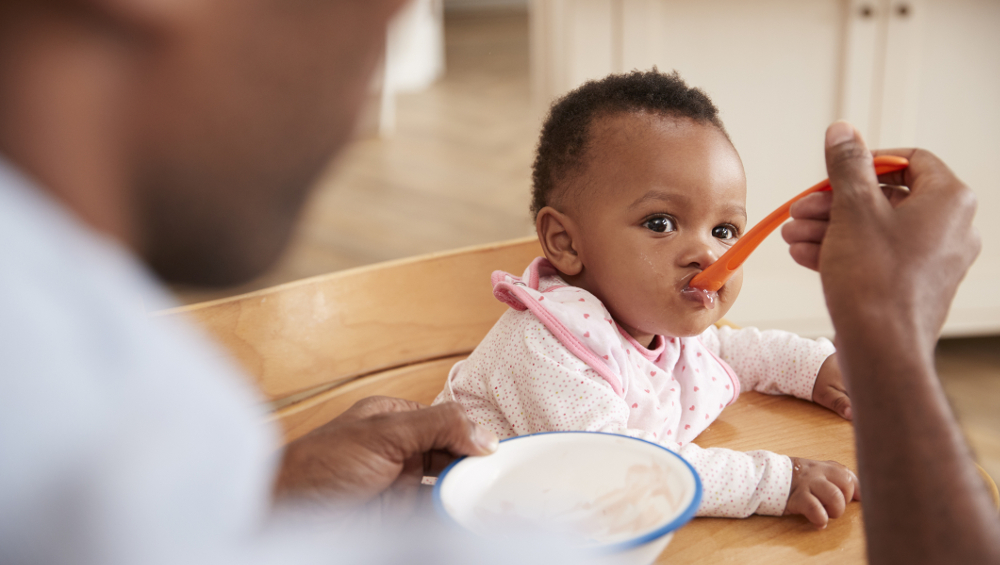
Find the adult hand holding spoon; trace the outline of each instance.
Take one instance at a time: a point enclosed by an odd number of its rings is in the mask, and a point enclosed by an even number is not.
[[[826,191],[830,191],[830,182],[827,178],[791,199],[766,217],[743,236],[725,253],[717,261],[710,265],[692,279],[689,284],[690,288],[712,293],[720,289],[767,236],[788,218],[791,206],[798,201],[814,193]],[[891,155],[883,155],[873,159],[874,174],[882,175],[907,168],[908,160],[902,157]]]

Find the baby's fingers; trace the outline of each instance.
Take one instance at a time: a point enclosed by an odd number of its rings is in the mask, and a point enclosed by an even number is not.
[[[855,473],[838,463],[835,464],[839,467],[827,473],[827,478],[838,487],[847,501],[856,500],[861,500],[861,493],[859,480]]]
[[[801,514],[819,529],[824,529],[827,525],[829,520],[829,516],[826,509],[821,501],[815,496],[809,493],[805,493],[798,499],[795,512]]]
[[[828,386],[817,392],[815,402],[833,411],[846,420],[852,420],[853,413],[850,399],[845,390],[840,389],[833,386]]]
[[[829,518],[838,518],[843,515],[846,507],[848,493],[841,490],[839,486],[831,482],[824,481],[814,486],[812,492],[821,503],[826,511]]]

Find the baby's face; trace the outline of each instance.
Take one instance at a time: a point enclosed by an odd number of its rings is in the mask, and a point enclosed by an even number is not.
[[[742,269],[719,290],[717,305],[713,310],[680,294],[690,280],[733,245],[746,228],[746,182],[741,160],[729,140],[717,128],[688,120],[645,114],[619,114],[595,121],[585,171],[569,185],[563,207],[575,224],[574,245],[584,269],[569,281],[586,289],[601,299],[621,326],[644,345],[656,334],[680,337],[698,335],[728,312],[742,285]]]

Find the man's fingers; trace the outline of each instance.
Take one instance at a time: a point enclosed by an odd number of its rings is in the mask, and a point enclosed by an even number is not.
[[[793,203],[789,210],[790,217],[794,220],[802,219],[823,220],[828,220],[830,211],[832,204],[832,195],[831,191],[823,191],[810,194]]]
[[[904,201],[909,195],[909,191],[900,186],[886,184],[882,184],[880,188],[892,207],[894,208]]]
[[[782,237],[787,243],[792,244],[800,242],[815,243],[821,243],[826,233],[829,223],[829,221],[802,219],[798,219],[783,225],[781,231]]]
[[[792,243],[789,248],[789,252],[794,261],[804,267],[817,271],[819,267],[820,249],[820,244],[816,243]]]
[[[456,459],[456,456],[446,451],[440,450],[433,450],[423,454],[423,460],[424,466],[423,471],[423,475],[428,476],[437,476],[450,464]]]
[[[906,186],[915,191],[921,191],[926,188],[934,189],[941,188],[946,188],[959,181],[945,163],[932,153],[923,149],[907,148],[897,148],[895,149],[881,149],[873,151],[874,156],[889,155],[908,158],[909,164],[906,169],[882,175],[879,178],[882,183]]]
[[[362,419],[373,416],[378,414],[416,410],[427,407],[414,401],[384,396],[372,396],[360,400],[353,405],[337,419],[343,423]]]
[[[783,239],[789,244],[789,253],[798,264],[813,270],[818,270],[819,266],[820,245],[827,231],[829,215],[833,196],[828,192],[821,192],[812,194],[793,203],[790,213],[793,220],[783,225],[781,231]]]
[[[916,154],[922,150],[910,148],[894,148],[890,149],[877,149],[872,151],[873,156],[896,156],[906,158],[912,167],[916,155],[917,163],[919,167],[920,156]],[[912,178],[909,167],[901,170],[879,175],[879,182],[894,185],[909,186],[908,182]]]
[[[832,190],[833,207],[854,213],[863,212],[868,209],[881,206],[889,207],[879,188],[879,184],[872,163],[872,156],[858,132],[848,122],[838,121],[829,126],[826,133],[826,163]]]
[[[412,411],[379,415],[372,419],[373,429],[381,441],[381,447],[392,460],[403,461],[416,454],[434,450],[445,450],[456,455],[485,455],[497,450],[498,438],[493,432],[470,421],[461,406],[455,403],[444,403],[433,407]]]

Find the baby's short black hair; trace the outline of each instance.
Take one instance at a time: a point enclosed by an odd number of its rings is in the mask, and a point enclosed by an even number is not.
[[[549,197],[557,182],[581,167],[583,158],[588,148],[590,126],[596,118],[612,114],[649,112],[672,117],[687,118],[717,127],[725,134],[725,128],[711,99],[701,89],[688,87],[676,71],[666,74],[654,68],[650,71],[634,71],[624,74],[613,74],[596,81],[589,81],[561,98],[553,104],[543,125],[533,166],[533,183],[531,213],[534,218],[540,209],[549,204]]]

